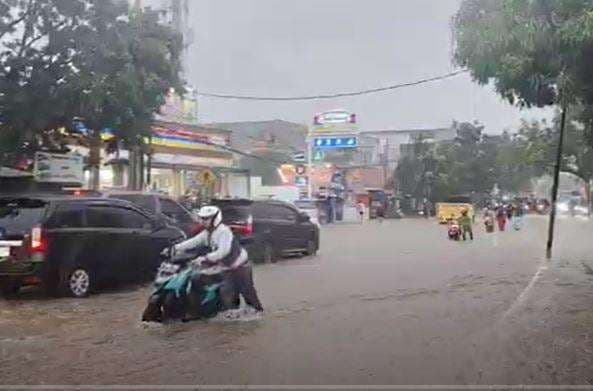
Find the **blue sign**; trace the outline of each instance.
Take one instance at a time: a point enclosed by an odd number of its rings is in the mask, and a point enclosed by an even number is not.
[[[358,138],[353,136],[346,136],[344,137],[322,137],[314,138],[313,142],[315,148],[321,149],[342,148],[354,148],[358,146]]]

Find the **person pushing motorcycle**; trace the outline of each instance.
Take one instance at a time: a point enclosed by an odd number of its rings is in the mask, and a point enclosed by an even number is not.
[[[184,252],[200,246],[208,246],[212,251],[192,262],[199,265],[214,266],[219,265],[228,269],[225,278],[226,286],[233,291],[234,295],[238,300],[238,293],[242,296],[246,304],[252,307],[258,312],[262,312],[263,308],[254,285],[252,267],[247,252],[241,245],[229,227],[222,223],[222,212],[217,206],[204,206],[198,211],[198,215],[205,229],[201,233],[174,246],[172,252]]]
[[[469,215],[468,217],[468,213],[467,209],[465,209],[461,211],[461,215],[458,219],[458,224],[460,225],[462,232],[462,237],[465,242],[467,234],[469,234],[470,239],[473,240],[474,238],[472,226],[472,219]]]

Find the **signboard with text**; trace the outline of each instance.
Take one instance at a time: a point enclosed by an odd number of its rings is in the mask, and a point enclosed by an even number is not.
[[[316,115],[310,131],[313,135],[324,134],[358,134],[359,130],[356,119],[356,115],[344,110],[333,110]]]
[[[358,138],[354,136],[345,136],[343,137],[315,137],[313,140],[313,147],[317,149],[325,149],[348,148],[354,148],[358,147]]]
[[[75,154],[60,154],[41,152],[35,152],[34,175],[37,182],[66,183],[78,183],[82,184],[84,181],[83,164],[83,156]]]

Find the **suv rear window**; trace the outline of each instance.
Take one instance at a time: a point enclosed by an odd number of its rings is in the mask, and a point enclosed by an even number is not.
[[[226,223],[239,222],[243,222],[247,220],[251,215],[251,209],[247,206],[222,206],[221,209],[223,217],[223,221]]]
[[[0,200],[0,236],[8,238],[15,236],[21,236],[28,232],[35,225],[40,223],[46,211],[47,202],[41,200],[31,199],[8,199]]]
[[[155,197],[151,195],[135,194],[112,194],[108,197],[111,198],[118,199],[131,202],[150,212],[154,214],[156,211],[156,206]]]

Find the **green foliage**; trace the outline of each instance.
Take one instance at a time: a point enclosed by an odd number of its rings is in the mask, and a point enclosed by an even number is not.
[[[455,141],[435,145],[419,141],[410,149],[410,153],[404,154],[398,166],[396,177],[398,187],[402,193],[409,194],[418,199],[427,195],[426,186],[431,186],[430,197],[435,201],[443,200],[452,195],[463,194],[472,194],[479,198],[492,190],[495,183],[502,191],[515,192],[530,191],[531,180],[546,174],[551,174],[554,166],[559,133],[559,112],[552,124],[544,120],[531,122],[523,121],[517,131],[511,134],[507,133],[497,136],[482,134],[483,128],[479,123],[453,123],[457,130],[457,137]],[[577,108],[569,112],[566,128],[564,151],[561,170],[578,176],[587,182],[593,178],[593,149],[587,141],[587,133],[583,131],[584,125],[580,121],[582,108]],[[425,177],[427,170],[425,161],[434,160],[434,180],[427,183]]]
[[[476,198],[480,198],[491,192],[495,184],[507,191],[521,191],[528,186],[531,178],[537,175],[534,162],[540,162],[540,173],[547,168],[547,155],[539,155],[539,148],[549,148],[549,138],[544,142],[543,135],[546,133],[535,124],[524,124],[524,129],[512,135],[505,132],[499,136],[487,135],[483,133],[484,127],[479,123],[454,123],[457,134],[455,141],[436,144],[429,144],[419,139],[411,149],[410,153],[404,154],[396,172],[398,187],[402,193],[409,194],[418,199],[427,196],[434,201],[441,201],[453,195],[472,195]],[[543,138],[538,140],[541,144],[534,145],[534,134]],[[532,156],[526,153],[532,149]]]
[[[163,105],[165,95],[171,87],[182,93],[182,82],[179,77],[182,42],[181,36],[168,26],[161,23],[160,14],[151,10],[130,10],[126,0],[0,0],[0,38],[4,44],[0,49],[0,109],[3,119],[0,129],[0,143],[6,151],[27,145],[33,148],[46,144],[52,129],[71,126],[73,117],[82,117],[85,124],[96,131],[106,128],[114,129],[119,137],[131,144],[138,144],[156,112]]]
[[[453,27],[456,43],[454,59],[458,65],[469,68],[474,79],[483,85],[493,82],[498,93],[512,103],[524,106],[543,106],[558,103],[558,91],[562,92],[562,99],[587,105],[593,104],[593,77],[590,71],[593,67],[593,0],[464,0],[453,19]]]

